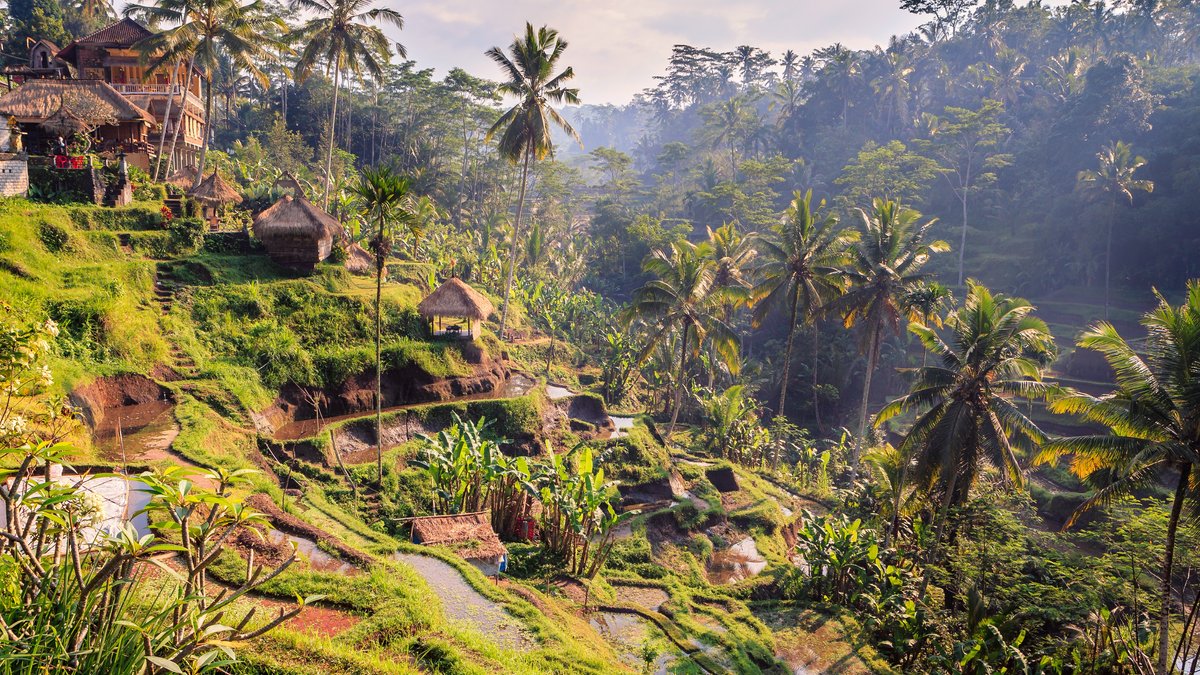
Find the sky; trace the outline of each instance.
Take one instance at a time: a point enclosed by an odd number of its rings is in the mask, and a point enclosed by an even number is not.
[[[626,103],[636,93],[654,84],[653,76],[663,73],[674,44],[687,44],[727,51],[745,43],[766,49],[776,56],[790,48],[801,54],[837,42],[858,50],[885,44],[891,35],[911,31],[923,20],[900,9],[896,0],[386,0],[382,3],[401,12],[406,21],[403,31],[388,30],[391,37],[402,43],[420,67],[434,67],[439,77],[452,67],[458,66],[477,76],[498,80],[500,71],[483,53],[491,46],[507,47],[526,21],[555,28],[570,43],[562,62],[575,68],[577,85],[584,103]]]

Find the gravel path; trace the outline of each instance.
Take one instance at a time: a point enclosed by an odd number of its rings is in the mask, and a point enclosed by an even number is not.
[[[441,600],[446,618],[453,622],[463,624],[494,640],[500,646],[510,649],[527,649],[536,646],[531,638],[522,628],[520,622],[511,616],[498,604],[488,599],[473,588],[454,567],[434,557],[400,552],[393,554],[393,559],[413,567],[426,581]]]

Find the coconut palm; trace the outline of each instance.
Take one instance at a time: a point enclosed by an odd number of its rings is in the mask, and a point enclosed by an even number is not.
[[[1174,492],[1168,524],[1161,575],[1161,601],[1157,673],[1167,673],[1173,563],[1178,526],[1185,503],[1200,511],[1200,281],[1191,281],[1185,304],[1174,308],[1159,294],[1157,308],[1141,320],[1149,335],[1134,348],[1106,321],[1094,326],[1079,338],[1078,347],[1099,351],[1115,373],[1117,389],[1099,398],[1072,390],[1051,402],[1050,411],[1078,415],[1088,422],[1108,427],[1112,433],[1056,439],[1044,445],[1037,461],[1049,461],[1063,455],[1071,457],[1072,472],[1101,486],[1083,503],[1067,524],[1072,524],[1077,515],[1121,495],[1138,494],[1164,478],[1173,483]]]
[[[529,174],[534,162],[545,158],[553,152],[552,128],[557,126],[579,142],[579,136],[571,126],[549,103],[579,104],[578,89],[563,86],[576,74],[569,65],[558,73],[559,62],[568,44],[556,30],[544,26],[537,30],[527,22],[524,36],[515,37],[507,54],[499,47],[490,48],[486,53],[503,71],[506,78],[497,88],[501,93],[519,98],[517,103],[503,114],[489,129],[485,140],[490,141],[496,134],[500,134],[499,151],[504,158],[521,166],[521,173],[516,214],[513,224],[514,242],[510,250],[499,333],[503,339],[506,326],[520,231]]]
[[[279,47],[268,35],[268,27],[282,24],[282,19],[264,14],[259,0],[243,4],[238,0],[159,0],[155,5],[126,7],[126,14],[136,13],[152,21],[179,22],[177,26],[146,39],[143,44],[145,51],[158,55],[149,70],[187,61],[199,69],[205,82],[204,118],[207,124],[200,154],[195,186],[202,180],[211,136],[214,75],[219,69],[222,56],[227,57],[239,71],[244,71],[265,86],[270,84],[260,66],[271,58],[271,50]]]
[[[867,358],[860,413],[859,440],[855,445],[852,467],[857,466],[857,455],[867,436],[868,407],[871,381],[876,368],[885,331],[899,332],[902,319],[908,314],[903,300],[911,290],[929,277],[922,270],[932,254],[950,250],[944,241],[926,241],[935,219],[921,221],[921,214],[896,202],[875,199],[870,213],[858,208],[863,237],[849,250],[850,263],[845,272],[849,287],[846,293],[836,301],[837,308],[844,312],[844,326],[862,325],[863,349]]]
[[[734,97],[712,105],[704,111],[705,133],[714,150],[724,147],[728,150],[731,171],[730,180],[736,180],[738,167],[737,150],[744,142],[751,130],[758,126],[757,115],[744,98]]]
[[[789,319],[777,415],[784,415],[795,332],[800,319],[809,324],[813,331],[812,393],[814,404],[814,415],[820,425],[817,385],[817,361],[820,344],[816,321],[827,302],[840,294],[843,288],[843,268],[848,261],[847,248],[857,240],[857,231],[837,229],[838,218],[824,211],[824,200],[813,211],[811,190],[805,193],[796,191],[781,223],[776,228],[755,237],[760,259],[755,271],[757,281],[752,294],[754,305],[753,325],[758,328],[770,313],[779,308],[787,308]]]
[[[1106,233],[1105,266],[1105,319],[1108,318],[1110,299],[1110,278],[1112,237],[1117,201],[1121,200],[1132,205],[1134,192],[1141,191],[1149,193],[1153,192],[1154,185],[1153,181],[1134,179],[1134,173],[1145,164],[1147,160],[1139,156],[1134,156],[1130,145],[1121,140],[1105,146],[1097,156],[1099,164],[1097,169],[1081,171],[1078,175],[1078,185],[1081,190],[1097,199],[1108,199],[1109,209]]]
[[[757,253],[750,238],[743,235],[734,223],[728,223],[716,229],[707,228],[708,239],[705,249],[713,263],[714,269],[714,284],[725,293],[722,318],[726,323],[732,322],[734,311],[746,303],[750,296],[749,290],[751,285],[749,279],[750,267]]]
[[[668,438],[675,428],[682,403],[682,396],[690,356],[700,351],[707,341],[732,369],[737,369],[737,338],[720,316],[724,293],[715,285],[715,269],[705,250],[705,245],[698,246],[686,241],[677,241],[668,249],[657,249],[643,262],[643,271],[656,277],[634,292],[632,303],[625,313],[626,324],[640,317],[653,327],[640,359],[643,363],[658,347],[677,334],[680,349],[671,422],[668,431]]]
[[[315,15],[294,31],[291,37],[296,42],[304,45],[295,70],[297,81],[304,82],[319,64],[324,64],[327,73],[332,70],[333,92],[328,128],[329,135],[326,162],[323,203],[327,206],[330,190],[336,121],[342,72],[347,69],[360,80],[365,73],[378,80],[391,54],[391,45],[380,27],[372,24],[378,22],[400,29],[404,26],[403,17],[393,9],[375,7],[375,0],[290,0],[290,7]],[[402,59],[408,55],[404,45],[394,43],[396,52]]]
[[[351,193],[359,200],[361,217],[364,231],[370,232],[370,247],[375,259],[376,283],[375,305],[376,435],[378,480],[382,485],[382,399],[381,380],[382,370],[381,347],[381,302],[382,280],[387,258],[393,248],[394,230],[397,225],[405,224],[412,219],[411,211],[413,198],[407,178],[396,174],[388,167],[363,169],[357,184],[350,188]]]
[[[934,358],[935,363],[917,369],[909,393],[889,403],[875,417],[876,426],[906,412],[915,411],[918,417],[898,449],[903,457],[916,459],[912,466],[919,484],[943,496],[937,531],[941,533],[950,507],[963,504],[984,466],[996,467],[1003,481],[1016,485],[1024,483],[1015,448],[1029,450],[1046,439],[1041,430],[1010,399],[1014,396],[1044,398],[1053,388],[1042,382],[1043,358],[1053,353],[1053,338],[1044,322],[1032,316],[1033,306],[1023,299],[994,295],[983,286],[971,281],[964,304],[944,320],[950,334],[946,340],[932,327],[912,321],[908,326]],[[893,516],[893,537],[899,521]]]
[[[906,295],[904,302],[909,320],[925,326],[934,326],[941,329],[943,323],[942,315],[954,305],[955,301],[954,294],[950,288],[936,281],[927,281],[916,285]],[[927,365],[928,350],[923,350],[922,366]]]

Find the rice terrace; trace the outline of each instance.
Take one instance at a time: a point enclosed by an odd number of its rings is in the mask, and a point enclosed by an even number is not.
[[[1200,675],[1200,3],[1190,0],[647,0],[637,3],[421,0],[0,0],[0,675],[243,675],[577,673],[836,675]]]

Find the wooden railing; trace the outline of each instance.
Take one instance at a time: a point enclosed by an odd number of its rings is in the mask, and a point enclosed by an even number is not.
[[[114,83],[110,85],[119,93],[133,95],[144,95],[179,96],[184,90],[183,85],[178,83],[174,84],[144,83],[126,83],[120,84]],[[187,95],[188,100],[199,107],[203,107],[203,101],[197,93],[189,90]]]

